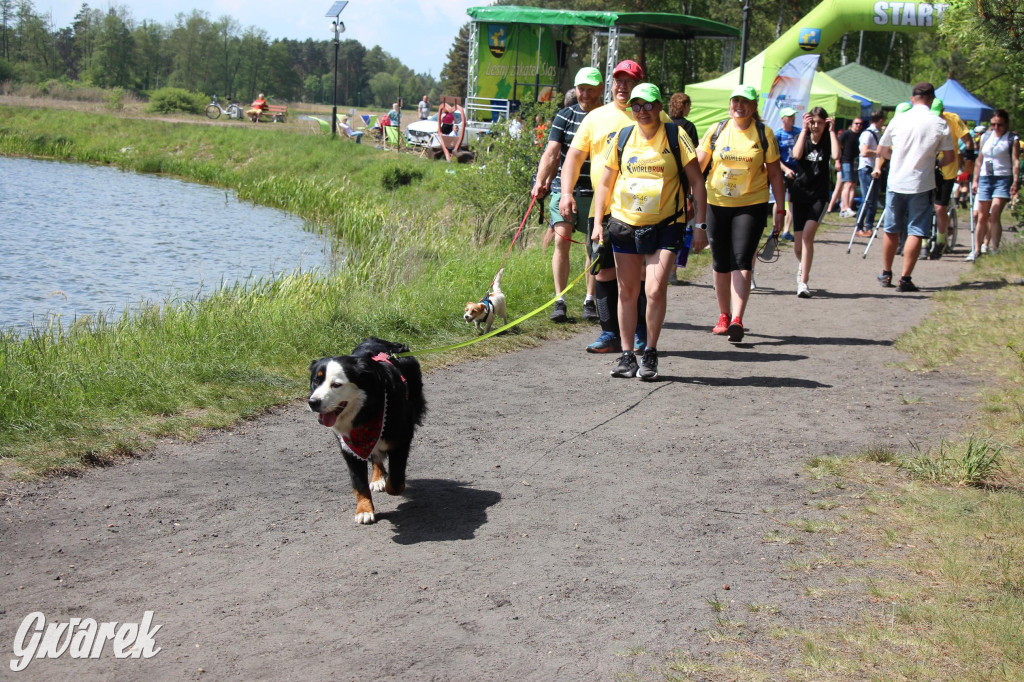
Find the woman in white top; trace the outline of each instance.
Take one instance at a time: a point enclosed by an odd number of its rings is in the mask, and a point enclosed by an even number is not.
[[[1016,135],[1009,130],[1009,116],[1007,110],[997,109],[991,117],[989,131],[982,135],[973,178],[973,190],[976,195],[978,216],[975,242],[966,260],[974,260],[978,253],[997,253],[1002,232],[1001,215],[1004,207],[1018,191],[1019,148]]]

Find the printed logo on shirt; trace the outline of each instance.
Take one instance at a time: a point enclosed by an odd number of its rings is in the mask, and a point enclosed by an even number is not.
[[[656,165],[648,163],[641,163],[638,157],[634,156],[628,159],[625,166],[627,172],[634,175],[639,174],[663,174],[665,169],[664,165]]]

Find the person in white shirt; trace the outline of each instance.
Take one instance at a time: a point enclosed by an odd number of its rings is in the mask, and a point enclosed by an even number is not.
[[[876,152],[881,135],[881,127],[884,122],[884,115],[880,110],[871,114],[869,119],[870,125],[860,136],[859,140],[860,150],[860,156],[858,172],[861,194],[864,204],[858,215],[857,236],[864,237],[869,237],[875,223],[877,200],[881,190],[885,184],[885,178],[881,177],[872,185],[872,173]]]
[[[1006,204],[1019,192],[1019,148],[1016,135],[1009,130],[1009,113],[1005,110],[997,108],[990,120],[991,129],[982,135],[973,178],[973,190],[976,196],[978,215],[976,235],[976,242],[966,260],[974,260],[976,256],[975,247],[982,253],[997,253],[1001,236],[1001,214]]]
[[[429,116],[429,103],[428,96],[424,95],[422,99],[418,104],[418,111],[420,120],[427,120]]]
[[[348,137],[354,139],[357,144],[361,143],[361,139],[363,135],[363,131],[354,131],[349,124],[349,115],[341,115],[339,124],[341,132]]]
[[[906,229],[908,235],[904,249],[902,276],[897,287],[899,292],[913,292],[918,290],[911,277],[920,253],[922,241],[930,236],[933,216],[932,192],[935,187],[935,158],[941,152],[941,165],[947,165],[954,160],[953,143],[946,120],[931,113],[930,108],[935,96],[933,84],[920,81],[912,90],[912,109],[892,120],[879,141],[872,176],[877,179],[881,176],[882,166],[886,159],[890,160],[887,189],[883,244],[883,272],[878,278],[883,287],[892,286],[892,266],[899,242],[901,230]]]

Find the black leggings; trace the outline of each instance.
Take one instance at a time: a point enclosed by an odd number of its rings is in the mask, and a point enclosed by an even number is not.
[[[760,239],[765,228],[769,203],[748,206],[730,207],[708,204],[708,237],[713,259],[712,267],[715,272],[726,273],[741,270],[751,270]]]

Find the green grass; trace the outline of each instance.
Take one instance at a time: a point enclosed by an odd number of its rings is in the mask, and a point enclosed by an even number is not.
[[[67,325],[58,319],[23,336],[0,332],[0,475],[13,479],[74,470],[145,450],[158,435],[190,437],[203,428],[220,427],[304,395],[310,359],[345,352],[368,335],[402,341],[415,350],[466,341],[476,334],[460,319],[464,301],[481,297],[500,266],[528,201],[528,188],[522,190],[522,199],[487,217],[487,230],[480,230],[481,218],[449,202],[445,189],[455,173],[477,173],[478,169],[428,161],[270,127],[188,125],[73,112],[6,108],[0,127],[0,153],[49,157],[165,173],[235,189],[242,198],[295,212],[313,228],[339,240],[346,258],[334,276],[294,273],[279,279],[223,288],[206,298],[153,303],[119,316],[81,318]],[[541,252],[535,221],[508,257],[502,284],[509,297],[513,319],[551,298],[550,253]],[[573,327],[556,330],[540,315],[500,336],[460,352],[421,357],[427,368],[460,358],[522,347],[552,335],[572,333]],[[397,172],[411,181],[390,191],[384,187]],[[582,249],[573,249],[572,269],[582,269]],[[580,305],[582,286],[569,294]]]

